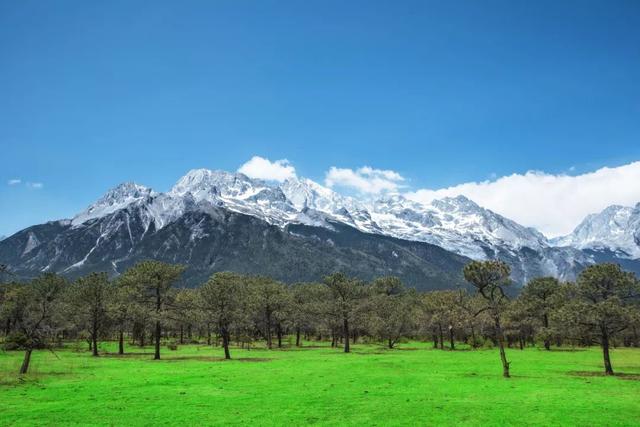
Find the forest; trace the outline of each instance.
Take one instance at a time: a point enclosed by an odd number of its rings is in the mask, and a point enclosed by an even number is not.
[[[609,352],[616,347],[638,347],[640,343],[640,284],[634,274],[624,271],[617,264],[598,264],[587,267],[574,282],[562,282],[552,277],[533,278],[511,299],[510,266],[500,261],[473,261],[465,266],[463,273],[473,292],[462,289],[421,293],[407,287],[396,277],[380,277],[369,284],[338,272],[327,276],[319,283],[284,284],[262,276],[250,276],[227,272],[216,273],[198,288],[177,287],[184,267],[150,260],[138,263],[120,276],[112,279],[105,273],[93,273],[72,282],[54,273],[45,273],[30,282],[20,283],[13,281],[7,267],[2,268],[5,281],[0,288],[0,319],[3,351],[24,353],[18,374],[28,374],[33,352],[54,352],[71,342],[83,342],[93,357],[101,356],[100,343],[114,342],[117,355],[125,355],[125,347],[153,345],[153,359],[157,360],[186,343],[219,347],[224,359],[232,359],[234,350],[262,347],[275,350],[289,344],[298,348],[310,341],[330,343],[330,347],[349,353],[355,344],[378,344],[392,350],[399,342],[413,341],[428,342],[433,349],[454,351],[461,345],[470,350],[496,350],[496,363],[500,363],[505,379],[511,376],[508,350],[539,348],[543,350],[597,346],[601,349],[602,371],[606,376],[616,373]]]

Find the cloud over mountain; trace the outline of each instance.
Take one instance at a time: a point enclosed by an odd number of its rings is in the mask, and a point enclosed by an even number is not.
[[[289,178],[297,177],[295,169],[288,160],[284,159],[274,161],[258,156],[253,156],[250,160],[243,164],[237,171],[251,178],[272,181],[282,182]]]
[[[332,167],[326,172],[325,183],[328,187],[339,187],[355,189],[358,192],[368,194],[378,194],[387,191],[396,191],[402,187],[402,184],[405,179],[397,172],[390,170],[385,170],[375,169],[368,166],[364,166],[355,170],[347,168],[342,168]]]
[[[462,183],[451,187],[438,189],[422,189],[405,194],[408,198],[425,203],[444,197],[462,194],[485,207],[525,225],[534,227],[551,237],[570,233],[586,215],[599,212],[608,206],[615,204],[629,206],[635,205],[640,199],[640,161],[617,167],[604,167],[592,172],[579,175],[551,174],[539,171],[529,171],[524,174],[514,174],[487,181]]]

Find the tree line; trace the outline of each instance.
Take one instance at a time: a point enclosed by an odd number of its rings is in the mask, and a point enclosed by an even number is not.
[[[160,359],[163,344],[172,349],[181,344],[196,343],[221,346],[225,358],[230,360],[232,344],[249,349],[257,342],[264,342],[269,349],[289,345],[302,346],[306,340],[330,341],[332,346],[350,353],[352,344],[359,342],[379,342],[392,349],[403,340],[431,340],[435,349],[454,350],[461,342],[472,348],[498,348],[504,376],[509,378],[510,370],[506,350],[538,346],[550,351],[552,347],[601,345],[605,375],[614,375],[609,352],[612,346],[640,346],[640,285],[634,274],[623,271],[617,264],[598,264],[587,267],[574,282],[562,282],[549,276],[529,280],[514,299],[504,290],[511,285],[509,266],[502,261],[474,261],[465,266],[463,275],[475,291],[446,290],[421,293],[406,287],[397,277],[380,277],[369,283],[338,273],[327,276],[319,283],[284,284],[265,276],[251,276],[228,272],[216,273],[197,289],[176,287],[184,267],[148,260],[137,264],[115,279],[110,279],[106,273],[93,273],[71,282],[54,273],[46,273],[27,283],[11,282],[0,284],[0,322],[4,349],[25,351],[19,374],[27,373],[33,350],[54,348],[69,340],[85,340],[93,356],[99,356],[99,342],[107,340],[117,341],[119,354],[125,354],[125,341],[142,346],[154,342],[154,359]]]

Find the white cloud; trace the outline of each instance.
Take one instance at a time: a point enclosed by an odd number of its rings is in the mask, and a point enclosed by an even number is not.
[[[273,162],[268,159],[257,156],[254,156],[247,162],[242,165],[237,171],[244,174],[251,178],[281,182],[282,182],[289,178],[293,178],[296,177],[295,169],[287,159],[277,160]]]
[[[464,195],[481,205],[524,225],[534,227],[550,237],[568,234],[590,213],[596,213],[613,204],[632,206],[640,201],[640,161],[617,167],[604,167],[593,172],[573,176],[567,175],[554,175],[536,171],[530,171],[524,174],[514,174],[489,181],[464,183],[451,187],[434,190],[422,189],[405,195],[411,199],[423,202],[429,202],[434,199],[449,196]]]
[[[388,191],[397,191],[401,186],[404,179],[399,173],[389,170],[379,170],[366,166],[355,170],[347,168],[341,168],[331,167],[325,177],[325,185],[332,187],[336,186],[352,188],[362,193],[371,194],[376,194]]]
[[[43,188],[43,183],[39,182],[27,182],[26,185],[29,188],[35,189],[39,189]]]
[[[12,186],[20,184],[22,181],[21,179],[13,178],[15,179],[11,179],[6,183],[11,186]]]

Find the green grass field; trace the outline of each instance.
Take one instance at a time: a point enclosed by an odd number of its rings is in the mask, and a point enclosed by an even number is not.
[[[98,425],[291,425],[312,424],[335,425],[528,425],[638,425],[640,421],[640,350],[618,349],[613,351],[614,370],[625,375],[601,377],[601,354],[598,348],[546,352],[538,349],[508,350],[513,377],[503,380],[497,350],[453,351],[433,350],[425,343],[406,343],[391,351],[376,345],[356,345],[350,355],[326,346],[308,343],[306,348],[232,350],[233,361],[221,361],[221,349],[204,346],[181,346],[178,351],[163,350],[164,361],[152,361],[152,348],[129,347],[131,354],[121,357],[105,355],[93,359],[83,346],[79,349],[73,346],[57,352],[38,351],[34,353],[30,374],[21,379],[16,375],[22,356],[22,352],[0,352],[0,425],[60,425],[67,424]],[[101,350],[115,351],[115,345],[103,343]]]

